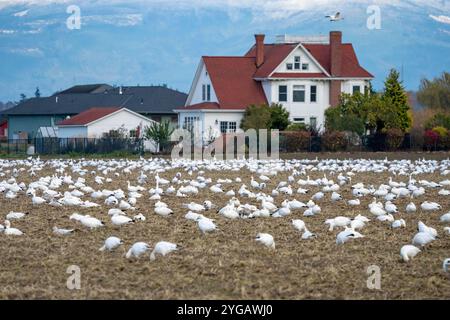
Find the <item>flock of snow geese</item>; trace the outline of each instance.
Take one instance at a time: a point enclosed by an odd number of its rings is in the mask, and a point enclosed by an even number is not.
[[[13,201],[21,194],[25,194],[33,206],[70,207],[79,212],[84,208],[96,208],[115,226],[120,227],[144,221],[156,215],[168,218],[175,214],[184,214],[185,219],[197,224],[200,234],[206,234],[219,230],[213,215],[219,215],[227,219],[284,219],[290,216],[302,214],[304,219],[292,219],[292,227],[299,232],[301,240],[313,239],[318,236],[307,228],[308,217],[323,214],[320,204],[325,201],[337,202],[345,201],[348,206],[367,212],[367,216],[359,214],[353,218],[338,216],[324,220],[329,232],[339,229],[336,238],[336,245],[342,245],[354,239],[363,238],[364,228],[372,219],[388,224],[394,229],[406,227],[407,220],[395,218],[401,212],[413,215],[419,210],[423,212],[441,212],[440,220],[435,223],[442,225],[445,236],[450,236],[450,212],[442,214],[443,209],[439,203],[420,199],[430,190],[439,189],[438,196],[450,196],[450,180],[445,178],[450,172],[450,160],[370,160],[366,159],[344,160],[331,159],[275,160],[255,160],[203,161],[171,160],[156,158],[133,160],[43,160],[31,157],[23,160],[0,160],[0,191],[8,201]],[[438,231],[433,227],[419,220],[416,234],[411,235],[411,243],[400,244],[400,258],[406,262],[410,261],[432,242],[438,240]],[[175,243],[160,241],[152,246],[145,242],[137,242],[131,245],[125,256],[129,260],[148,254],[151,261],[158,256],[164,256],[180,248]],[[95,217],[74,212],[67,223],[72,225],[71,230],[53,226],[53,233],[60,236],[70,236],[74,231],[74,223],[89,229],[103,228],[106,223]],[[23,232],[11,226],[11,221],[27,218],[28,213],[12,212],[7,213],[4,223],[0,225],[0,236],[23,236]],[[358,174],[366,173],[388,173],[391,177],[384,183],[376,186],[354,181]],[[126,190],[104,188],[120,176],[129,178],[133,172],[138,176],[133,184],[128,180]],[[141,197],[149,197],[154,206],[148,215],[136,214],[136,205]],[[104,242],[99,251],[112,251],[125,244],[118,237],[110,236]],[[275,250],[275,240],[273,235],[261,232],[256,234],[255,241]],[[169,197],[183,199],[185,212],[174,212],[166,202]],[[220,207],[209,200],[203,200],[213,193],[226,199],[226,206]],[[250,181],[237,177],[231,180],[227,172],[238,173],[247,170],[251,173]],[[420,179],[420,175],[431,173],[437,174],[443,177],[437,182]],[[339,192],[346,186],[350,188],[352,199],[344,199]],[[396,200],[407,197],[409,204],[404,208],[397,207]],[[361,200],[366,197],[374,198],[367,208],[362,208]],[[443,271],[450,272],[450,258],[443,260]],[[212,172],[222,174],[221,178],[214,180],[207,176]],[[40,176],[40,172],[49,168],[53,174]],[[27,184],[19,180],[27,175],[31,181]],[[295,196],[308,198],[306,202],[296,201]],[[316,179],[309,178],[314,173],[324,177]],[[163,173],[172,177],[168,179],[161,177]],[[274,181],[276,187],[268,188]],[[91,186],[87,185],[87,180],[92,181]],[[189,199],[203,199],[195,202]]]

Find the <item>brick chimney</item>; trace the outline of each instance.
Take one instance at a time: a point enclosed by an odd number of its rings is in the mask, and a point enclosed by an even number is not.
[[[338,31],[330,31],[330,60],[331,58],[330,72],[332,77],[339,77],[342,73],[342,38],[342,32]],[[341,92],[341,80],[332,80],[330,84],[330,106],[337,106],[339,103],[339,99]]]
[[[263,34],[257,34],[255,35],[256,45],[256,67],[259,68],[264,62],[264,41],[265,35]]]
[[[330,34],[330,46],[331,68],[331,75],[334,76],[340,76],[341,72],[342,56],[342,32],[336,31],[331,31]]]

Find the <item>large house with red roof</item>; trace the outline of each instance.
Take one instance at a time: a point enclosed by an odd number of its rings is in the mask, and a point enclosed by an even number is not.
[[[360,65],[352,44],[342,42],[342,32],[332,31],[328,37],[294,37],[284,36],[275,44],[264,44],[264,34],[255,35],[255,43],[244,56],[203,56],[197,69],[185,106],[175,110],[179,115],[178,119],[180,127],[197,127],[206,139],[212,134],[238,131],[245,109],[252,104],[281,104],[290,112],[290,120],[294,123],[303,123],[323,129],[325,109],[338,104],[340,93],[364,92],[373,76]]]

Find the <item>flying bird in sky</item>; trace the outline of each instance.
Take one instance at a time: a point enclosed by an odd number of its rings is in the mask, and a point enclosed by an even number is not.
[[[331,22],[334,22],[339,21],[344,19],[341,14],[342,13],[338,12],[337,13],[333,15],[328,15],[324,17],[329,18]]]

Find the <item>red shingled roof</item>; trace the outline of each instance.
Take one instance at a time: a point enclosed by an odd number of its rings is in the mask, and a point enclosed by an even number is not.
[[[265,78],[269,76],[274,69],[280,65],[283,60],[287,57],[298,44],[294,43],[295,44],[265,44],[265,62],[257,71],[254,76],[256,78]],[[342,73],[339,77],[358,77],[363,78],[372,77],[374,76],[360,66],[352,44],[344,44],[342,46],[343,55],[342,56]],[[330,50],[330,44],[302,44],[329,74],[331,67]],[[254,45],[246,55],[248,57],[255,57],[255,47]]]
[[[86,125],[94,121],[104,117],[121,109],[117,107],[106,107],[104,108],[92,108],[80,113],[79,114],[68,119],[63,120],[62,122],[58,123],[58,126],[78,125],[83,126],[81,125]]]
[[[341,73],[338,77],[348,77],[371,78],[374,76],[360,66],[352,44],[347,44],[343,43],[342,46],[342,58]],[[330,44],[306,44],[302,46],[304,46],[320,64],[328,73],[331,73]]]
[[[263,104],[267,102],[264,92],[260,83],[254,80],[253,76],[256,71],[255,59],[250,57],[209,57],[205,56],[203,59],[211,79],[213,88],[220,104],[220,108],[225,109],[240,109],[245,108],[252,104]]]
[[[212,85],[217,97],[219,103],[213,103],[209,102],[188,106],[184,109],[244,109],[252,104],[261,104],[268,103],[260,82],[253,79],[267,78],[298,45],[298,43],[291,43],[287,44],[264,44],[264,62],[258,69],[255,62],[256,56],[256,49],[255,45],[242,57],[212,57],[208,56],[202,57],[211,79]],[[352,44],[342,44],[342,58],[341,73],[337,77],[352,78],[373,78],[373,75],[360,66]],[[331,65],[330,44],[303,44],[304,48],[313,56],[326,72],[331,73]],[[327,78],[326,73],[274,73],[270,78]]]
[[[265,78],[269,76],[274,70],[294,49],[298,44],[264,44],[264,63],[258,69],[254,74],[254,78]],[[245,56],[248,57],[255,57],[256,53],[256,48],[254,45]]]

